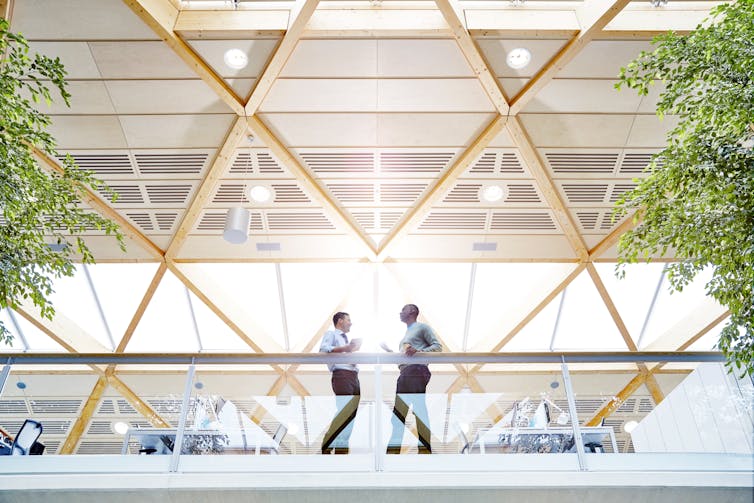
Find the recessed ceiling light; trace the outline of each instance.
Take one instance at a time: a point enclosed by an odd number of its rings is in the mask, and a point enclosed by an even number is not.
[[[298,425],[295,423],[288,423],[287,426],[287,432],[290,434],[294,435],[298,433],[299,429]]]
[[[248,57],[241,49],[233,48],[226,51],[224,55],[224,61],[227,66],[233,69],[241,69],[246,67],[248,63]]]
[[[251,186],[251,188],[249,191],[249,196],[252,201],[259,203],[263,203],[269,201],[272,195],[271,190],[267,187],[261,185]]]
[[[623,428],[626,433],[631,433],[638,425],[639,424],[635,421],[631,420],[624,423]]]
[[[525,48],[515,48],[510,51],[507,56],[506,61],[508,66],[514,69],[521,69],[525,67],[530,63],[531,59],[531,54],[529,50]]]
[[[496,202],[500,200],[504,197],[505,193],[504,188],[498,185],[486,185],[481,190],[481,197],[484,201],[489,202]]]
[[[113,423],[113,430],[117,433],[121,435],[123,435],[128,432],[129,426],[127,423],[120,421]]]

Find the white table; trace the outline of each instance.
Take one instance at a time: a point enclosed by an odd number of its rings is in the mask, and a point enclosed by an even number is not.
[[[187,444],[191,443],[191,437],[203,436],[214,441],[216,439],[218,445],[222,445],[222,452],[237,453],[277,454],[279,449],[279,443],[257,425],[256,428],[234,429],[185,429],[184,434],[184,443],[182,449],[182,454],[196,454],[189,449]],[[125,435],[121,454],[128,454],[128,444],[133,440],[138,441],[143,449],[156,449],[152,454],[171,454],[178,428],[130,428]]]
[[[576,452],[576,448],[573,440],[573,428],[543,428],[515,427],[513,428],[485,428],[479,429],[471,443],[463,448],[464,452],[478,452],[482,454],[489,452],[520,453],[543,453]],[[602,427],[580,427],[583,442],[589,452],[588,443],[599,447],[609,440],[614,453],[618,451],[613,428],[601,426]],[[594,452],[603,452],[599,449]]]

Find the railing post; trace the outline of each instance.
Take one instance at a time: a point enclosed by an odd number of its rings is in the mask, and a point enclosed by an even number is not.
[[[374,386],[375,400],[374,414],[373,418],[374,424],[374,437],[373,441],[374,451],[374,465],[375,471],[381,472],[384,468],[383,466],[385,453],[381,447],[382,433],[382,423],[381,418],[384,405],[382,401],[382,367],[380,363],[374,366],[374,376],[375,382]]]
[[[571,422],[574,434],[574,438],[576,447],[580,471],[587,471],[584,447],[580,427],[574,392],[573,390],[569,372],[564,356],[563,355],[561,365],[565,389],[568,402],[569,412],[571,416]]]
[[[184,435],[184,431],[187,419],[191,393],[195,372],[195,359],[192,357],[192,362],[189,367],[184,391],[180,416],[179,423],[174,443],[172,456],[169,471],[176,473],[181,452]]]
[[[2,396],[4,391],[5,386],[11,369],[11,358],[8,358],[5,365],[0,373],[0,396]]]

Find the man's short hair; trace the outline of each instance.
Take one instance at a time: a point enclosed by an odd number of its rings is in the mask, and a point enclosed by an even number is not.
[[[418,317],[419,311],[420,313],[418,306],[414,304],[407,304],[407,305]]]
[[[349,314],[345,312],[338,312],[333,315],[332,321],[333,319],[333,326],[337,326],[338,321],[346,317],[349,317]]]

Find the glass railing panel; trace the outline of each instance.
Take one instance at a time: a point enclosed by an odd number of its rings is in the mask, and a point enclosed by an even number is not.
[[[431,377],[426,394],[414,393],[394,394],[399,373],[386,371],[382,415],[383,437],[388,455],[401,454],[428,453],[430,447],[432,454],[548,454],[573,452],[571,423],[567,408],[560,365],[502,364],[489,364],[482,366],[471,364],[460,365],[430,365]],[[405,428],[401,425],[405,416]]]
[[[569,369],[573,385],[575,401],[582,432],[588,428],[605,427],[613,431],[616,441],[616,452],[625,454],[642,453],[724,454],[749,455],[753,454],[754,424],[754,406],[751,377],[740,378],[727,372],[722,363],[676,363],[666,364],[649,362],[645,364],[600,364],[598,370],[594,365],[570,364]],[[611,446],[602,442],[589,447],[586,452],[612,452]]]
[[[289,455],[308,455],[321,453],[326,435],[333,421],[339,434],[350,424],[350,444],[355,451],[365,452],[371,449],[371,416],[368,406],[361,405],[349,397],[344,401],[333,395],[330,386],[330,374],[323,365],[283,365],[263,370],[249,366],[198,366],[192,386],[182,453],[203,455],[254,454]],[[342,433],[330,443],[331,450],[337,448],[338,454],[343,453],[348,446],[348,439]],[[338,406],[345,406],[348,420],[338,428]]]
[[[119,452],[130,455],[171,455],[174,449],[181,416],[188,369],[187,365],[118,365],[97,416],[95,420],[109,421],[120,435],[120,440],[122,448]]]

